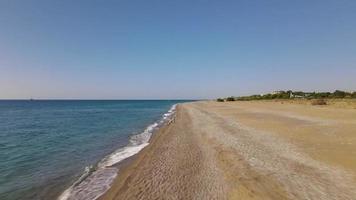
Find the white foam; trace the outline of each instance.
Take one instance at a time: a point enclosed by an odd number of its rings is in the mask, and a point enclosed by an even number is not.
[[[91,166],[90,166],[85,167],[84,173],[79,177],[77,181],[76,181],[68,188],[59,196],[58,200],[67,200],[69,198],[72,191],[75,185],[76,186],[78,184],[88,176],[89,176],[91,171],[94,168]]]
[[[107,191],[110,187],[114,179],[117,175],[118,169],[112,166],[140,152],[144,148],[148,145],[153,132],[162,124],[170,120],[170,119],[175,112],[176,106],[177,105],[173,105],[169,111],[163,115],[162,119],[157,123],[152,124],[147,127],[142,133],[135,135],[130,138],[130,142],[128,146],[119,149],[114,152],[106,157],[98,164],[98,168],[93,172],[93,167],[86,167],[85,171],[81,177],[71,186],[64,191],[59,197],[58,200],[95,200]]]
[[[99,165],[99,167],[109,167],[120,162],[121,161],[136,154],[150,143],[143,143],[143,144],[135,146],[128,146],[123,148],[116,151],[107,158],[102,162]]]
[[[140,145],[144,143],[148,143],[149,139],[150,139],[153,132],[159,125],[158,123],[154,123],[146,128],[145,131],[139,134],[135,135],[130,138],[130,141],[131,145]]]
[[[67,200],[69,197],[73,188],[72,186],[68,188],[58,197],[58,200]]]
[[[66,190],[59,198],[59,200],[94,200],[98,198],[103,194],[110,188],[111,184],[117,175],[118,169],[113,167],[109,167],[111,168],[103,168],[99,169],[93,173],[84,180],[77,185],[71,187]]]

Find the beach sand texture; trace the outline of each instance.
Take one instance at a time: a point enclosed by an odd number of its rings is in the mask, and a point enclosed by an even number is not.
[[[160,129],[151,140],[151,144],[137,155],[129,164],[121,169],[119,175],[111,188],[101,199],[105,200],[140,199],[260,199],[268,200],[291,199],[310,199],[321,200],[328,199],[332,200],[337,199],[347,200],[356,198],[356,109],[349,107],[342,108],[333,106],[312,106],[307,104],[267,101],[235,102],[226,102],[222,103],[205,101],[181,104],[177,108],[177,112],[174,122]]]

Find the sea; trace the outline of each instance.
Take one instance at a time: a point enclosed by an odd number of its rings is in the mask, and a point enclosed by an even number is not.
[[[114,166],[129,157],[134,155],[147,145],[151,136],[158,128],[171,119],[175,111],[175,106],[186,101],[182,100],[0,100],[0,200],[95,200],[108,189],[119,172],[118,168]]]

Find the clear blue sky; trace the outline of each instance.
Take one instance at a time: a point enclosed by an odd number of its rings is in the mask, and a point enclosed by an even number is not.
[[[92,1],[88,0],[0,0],[0,98],[65,98],[110,99],[211,98],[223,96],[252,94],[284,89],[312,91],[340,90],[356,90],[356,1],[352,0],[265,0],[225,1],[141,0]]]

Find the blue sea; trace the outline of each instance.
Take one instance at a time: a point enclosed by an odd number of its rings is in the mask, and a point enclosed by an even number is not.
[[[94,199],[106,191],[119,171],[115,166],[119,162],[135,154],[147,145],[151,134],[174,113],[174,105],[185,101],[164,100],[58,100],[1,100],[0,105],[0,200],[50,200],[54,199],[69,200]]]

